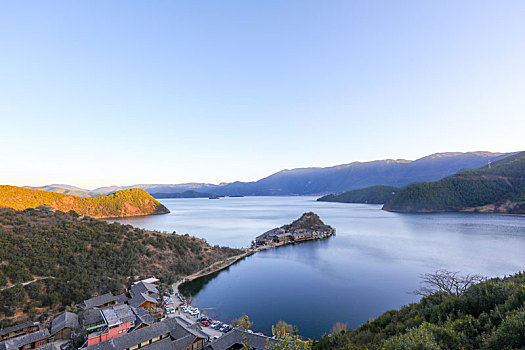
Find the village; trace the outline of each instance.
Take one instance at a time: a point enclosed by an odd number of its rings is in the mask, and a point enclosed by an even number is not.
[[[216,350],[237,349],[246,341],[254,349],[264,349],[268,343],[278,342],[273,338],[239,328],[234,328],[230,325],[210,319],[186,303],[184,298],[176,289],[179,283],[160,292],[158,285],[159,279],[149,278],[134,283],[125,294],[115,295],[107,293],[85,300],[76,306],[81,310],[77,313],[65,311],[45,323],[29,321],[0,330],[0,350],[36,349],[53,350],[78,349],[99,350],[120,349],[133,350],[145,348],[152,350],[166,349],[177,350],[198,350],[205,349]]]

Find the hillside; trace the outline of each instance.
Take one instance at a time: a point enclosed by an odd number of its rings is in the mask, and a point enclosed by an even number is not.
[[[459,296],[442,293],[435,293],[422,299],[419,303],[415,303],[398,310],[387,311],[376,319],[366,323],[355,330],[350,330],[324,337],[313,345],[313,350],[338,349],[384,349],[388,350],[401,349],[426,349],[430,350],[449,349],[525,349],[525,273],[519,273],[503,279],[496,278],[472,286]]]
[[[151,193],[151,195],[155,198],[160,198],[158,199],[167,198],[208,198],[213,195],[210,193],[204,193],[191,190],[189,190],[179,193]]]
[[[461,172],[454,175],[435,182],[413,184],[403,189],[390,201],[385,204],[384,210],[399,212],[431,212],[464,211],[511,213],[525,213],[525,152],[521,152],[474,171]]]
[[[384,204],[393,198],[396,193],[400,191],[400,188],[390,186],[379,185],[351,191],[349,191],[335,195],[334,194],[328,195],[322,197],[317,199],[317,201],[331,202],[350,203]]]
[[[23,210],[29,208],[35,208],[43,205],[47,205],[57,210],[66,212],[72,210],[81,215],[86,215],[96,218],[119,217],[159,214],[169,213],[169,210],[150,195],[142,189],[131,189],[119,191],[111,194],[94,198],[79,197],[66,194],[52,192],[5,185],[0,185],[0,208],[12,208],[18,210]]]
[[[110,192],[100,192],[92,191],[84,189],[74,186],[62,184],[51,184],[53,185],[39,186],[41,187],[24,186],[24,188],[54,192],[68,194],[81,197],[93,198],[94,197],[102,196]]]
[[[435,154],[415,160],[392,159],[363,162],[356,162],[329,167],[300,168],[281,171],[254,182],[242,182],[222,183],[218,185],[203,183],[165,184],[138,184],[131,186],[113,186],[97,188],[93,192],[103,192],[107,193],[128,188],[141,188],[150,193],[178,193],[190,190],[209,193],[221,196],[240,196],[297,195],[314,195],[343,192],[378,185],[385,185],[397,187],[402,187],[413,183],[438,180],[464,170],[472,170],[510,155],[509,153],[473,152],[449,152]]]
[[[0,319],[16,317],[18,319],[31,315],[47,312],[84,300],[95,294],[108,292],[121,293],[132,278],[155,277],[160,278],[162,283],[172,283],[179,277],[188,275],[225,258],[240,254],[241,250],[209,245],[203,240],[186,235],[162,234],[115,223],[110,224],[104,221],[80,216],[72,212],[66,213],[58,211],[53,212],[44,208],[19,211],[9,209],[0,210]],[[37,278],[45,278],[22,287],[21,283]]]

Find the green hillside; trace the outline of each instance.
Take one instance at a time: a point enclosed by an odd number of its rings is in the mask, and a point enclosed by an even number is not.
[[[380,185],[349,191],[339,194],[335,195],[333,194],[327,195],[317,199],[317,201],[351,203],[383,204],[391,200],[394,196],[400,189],[396,187]]]
[[[410,185],[403,189],[391,200],[384,205],[383,210],[399,212],[434,212],[457,211],[468,211],[514,213],[525,213],[525,152],[521,152],[474,171],[461,172],[454,175],[435,182],[421,183]]]
[[[350,330],[324,337],[314,345],[313,350],[338,349],[404,349],[427,349],[431,350],[450,349],[525,349],[525,273],[521,273],[502,279],[496,278],[472,286],[459,296],[440,292],[424,297],[419,303],[415,303],[398,310],[387,311],[376,319],[366,323],[355,330]]]
[[[9,209],[0,209],[0,319],[5,326],[6,320],[20,319],[37,314],[49,314],[68,305],[79,302],[94,295],[107,292],[122,293],[134,278],[157,277],[165,284],[174,282],[177,278],[191,274],[213,263],[241,253],[241,250],[209,245],[204,240],[186,235],[162,234],[115,223],[111,223],[87,217],[82,217],[72,212],[54,212],[43,208],[20,211]],[[38,278],[42,279],[24,286],[23,282],[31,281]]]
[[[145,191],[141,189],[133,189],[118,191],[108,195],[92,198],[78,197],[66,194],[44,191],[4,185],[0,185],[0,208],[12,208],[18,210],[23,210],[29,208],[35,208],[43,205],[47,205],[57,210],[65,212],[73,210],[81,215],[86,215],[96,218],[119,217],[170,213],[169,210]]]

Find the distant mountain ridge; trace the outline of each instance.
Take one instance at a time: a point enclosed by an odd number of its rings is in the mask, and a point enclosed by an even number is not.
[[[138,184],[130,186],[117,186],[101,187],[89,192],[109,193],[119,190],[134,188],[141,188],[150,193],[180,193],[188,190],[208,193],[221,196],[237,196],[312,195],[338,193],[378,185],[401,187],[414,183],[421,182],[435,181],[464,170],[473,170],[485,165],[490,161],[494,162],[514,153],[470,152],[450,152],[433,154],[416,160],[390,159],[365,162],[356,162],[328,167],[286,169],[254,182],[242,182],[222,183],[218,185],[205,183],[165,184]]]
[[[403,212],[431,212],[464,211],[508,213],[525,213],[525,151],[505,158],[477,170],[461,172],[437,181],[412,184],[403,189],[391,200],[384,205],[383,209],[388,211]]]
[[[148,215],[170,213],[168,209],[145,191],[141,189],[131,189],[119,191],[114,193],[94,198],[77,197],[72,195],[5,185],[0,185],[0,208],[9,208],[21,210],[43,206],[49,206],[57,210],[65,212],[74,211],[81,215],[84,215],[96,218],[120,217]]]

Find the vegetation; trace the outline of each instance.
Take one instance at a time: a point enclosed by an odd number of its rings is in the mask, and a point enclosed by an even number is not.
[[[331,230],[332,228],[331,226],[327,225],[322,221],[318,215],[312,212],[308,212],[303,214],[300,218],[292,222],[291,224],[282,226],[282,228],[286,230],[291,231],[299,229],[311,229],[313,230],[318,229],[322,229]]]
[[[391,200],[384,205],[383,209],[391,211],[406,212],[464,211],[496,212],[513,213],[525,213],[525,152],[521,152],[474,171],[465,171],[435,182],[421,183],[410,185],[403,189]]]
[[[400,189],[396,187],[380,185],[349,191],[339,194],[333,194],[327,195],[317,199],[317,201],[351,203],[383,204],[391,200],[394,196]]]
[[[458,295],[454,288],[449,292],[441,290],[422,298],[420,302],[412,304],[396,311],[389,311],[355,330],[346,330],[333,335],[327,335],[314,344],[313,349],[483,349],[525,349],[525,273],[519,273],[505,278],[495,278],[472,285]],[[457,283],[468,282],[469,278],[456,275]],[[449,272],[445,277],[450,278]],[[444,272],[437,272],[438,276]]]
[[[43,205],[47,205],[57,210],[67,212],[72,210],[81,215],[85,215],[98,218],[133,216],[169,213],[169,210],[160,203],[145,191],[141,189],[132,189],[124,190],[95,198],[90,198],[78,197],[66,194],[24,188],[4,185],[0,185],[0,208],[12,208],[18,210],[23,210],[29,208],[35,208]]]
[[[151,193],[151,195],[155,198],[204,198],[208,198],[213,195],[210,193],[204,193],[191,190],[189,190],[179,193]]]
[[[36,314],[49,313],[67,306],[71,309],[77,303],[94,295],[108,292],[121,293],[134,279],[155,276],[165,284],[172,283],[178,278],[195,272],[213,263],[241,253],[240,250],[216,246],[212,247],[203,240],[187,235],[165,234],[143,230],[127,225],[107,222],[80,216],[74,212],[54,212],[43,208],[19,211],[4,209],[0,211],[0,318],[23,318]],[[21,283],[40,279],[23,287]]]

